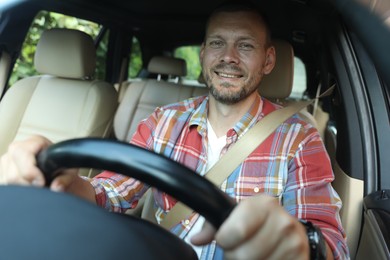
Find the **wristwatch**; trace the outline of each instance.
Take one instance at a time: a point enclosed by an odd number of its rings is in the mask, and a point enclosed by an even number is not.
[[[314,225],[309,221],[303,220],[298,220],[305,226],[307,233],[307,235],[310,249],[310,259],[313,260],[325,260],[327,255],[327,251],[326,244],[325,240],[320,229]]]

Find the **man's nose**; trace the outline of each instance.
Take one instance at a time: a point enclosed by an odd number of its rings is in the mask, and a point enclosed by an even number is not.
[[[239,62],[239,54],[235,46],[227,46],[224,50],[221,56],[221,62],[229,63],[233,63],[238,64]]]

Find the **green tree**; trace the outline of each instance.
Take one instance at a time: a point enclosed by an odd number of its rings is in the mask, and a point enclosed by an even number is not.
[[[135,78],[139,75],[138,74],[142,68],[143,63],[142,62],[142,54],[139,41],[136,37],[133,37],[132,40],[131,55],[130,59],[129,68],[128,75],[129,73],[129,78]]]
[[[184,78],[191,80],[197,80],[199,76],[201,71],[201,67],[199,59],[200,46],[183,46],[185,47],[180,47],[175,50],[174,55],[176,57],[181,58],[185,60],[187,65],[187,76]]]

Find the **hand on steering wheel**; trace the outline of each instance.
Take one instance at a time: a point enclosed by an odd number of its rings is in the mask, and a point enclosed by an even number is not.
[[[213,184],[193,171],[178,163],[152,152],[130,144],[106,139],[88,138],[83,139],[77,139],[61,142],[51,146],[39,154],[37,158],[38,166],[45,175],[47,186],[56,177],[56,173],[65,168],[88,168],[103,169],[119,173],[137,179],[161,190],[181,201],[203,216],[217,228],[223,223],[235,206],[235,202]]]

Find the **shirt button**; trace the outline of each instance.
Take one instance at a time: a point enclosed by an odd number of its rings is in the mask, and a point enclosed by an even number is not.
[[[254,192],[257,193],[260,191],[259,187],[256,186],[254,189]]]
[[[185,225],[189,225],[190,223],[190,221],[188,219],[184,221],[184,223]]]

